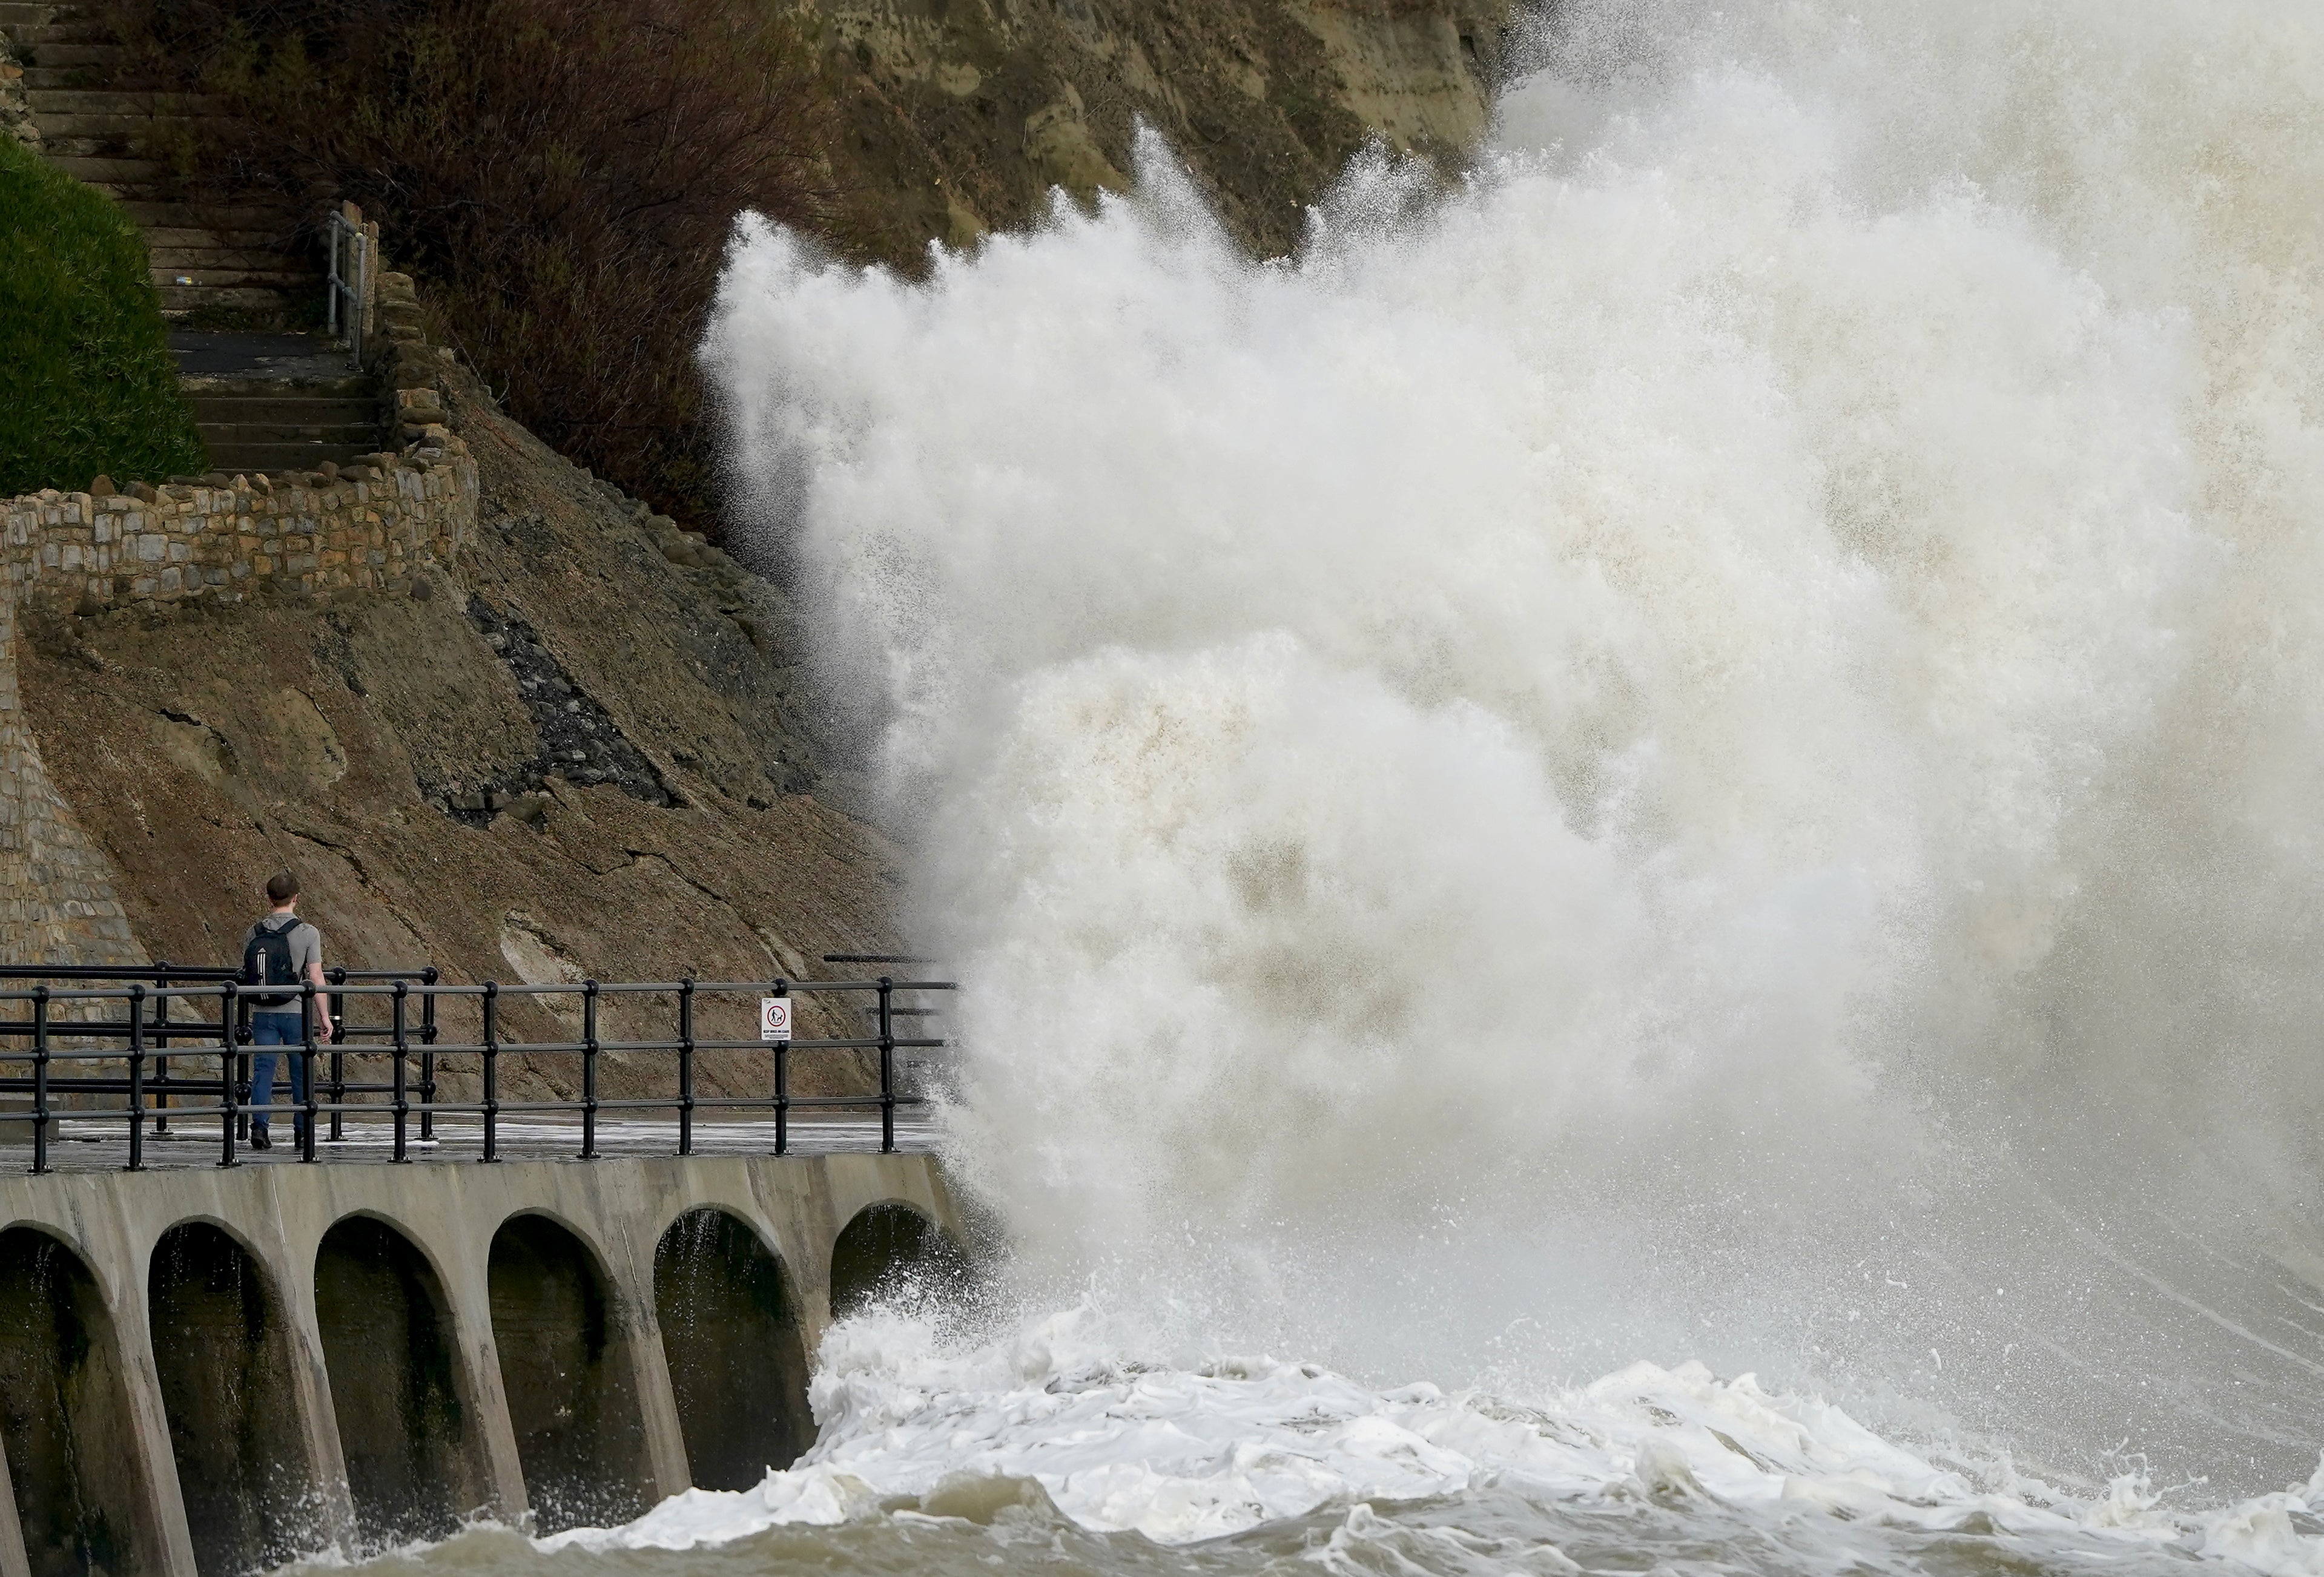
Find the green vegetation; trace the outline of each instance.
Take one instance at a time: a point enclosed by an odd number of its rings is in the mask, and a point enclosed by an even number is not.
[[[208,462],[189,406],[180,391],[143,238],[134,226],[104,195],[50,168],[12,138],[0,135],[0,497],[50,487],[81,489],[100,473],[122,482],[204,471]]]

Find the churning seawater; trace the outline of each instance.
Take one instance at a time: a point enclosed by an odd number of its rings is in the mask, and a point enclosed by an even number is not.
[[[1540,29],[1472,174],[1449,189],[1384,156],[1359,162],[1287,261],[1248,263],[1159,143],[1142,146],[1137,194],[936,260],[926,283],[825,265],[795,236],[745,225],[708,342],[760,546],[813,613],[828,687],[851,697],[915,860],[911,924],[968,983],[946,1154],[1000,1227],[1006,1255],[974,1312],[881,1311],[838,1328],[819,1356],[817,1447],[751,1493],[682,1497],[628,1527],[537,1543],[486,1529],[391,1560],[444,1572],[973,1572],[2163,1571],[2200,1555],[2315,1574],[2324,1564],[2324,13],[2310,0],[1810,0],[1735,7],[1577,1]]]

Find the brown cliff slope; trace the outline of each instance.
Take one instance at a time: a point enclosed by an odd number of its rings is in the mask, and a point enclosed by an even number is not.
[[[149,954],[184,962],[238,959],[259,881],[283,865],[298,871],[334,962],[372,967],[432,961],[456,981],[813,976],[822,951],[884,949],[893,853],[877,833],[807,794],[816,751],[796,673],[777,654],[792,649],[781,593],[693,543],[654,530],[637,510],[551,453],[470,391],[454,418],[477,458],[485,492],[476,544],[396,597],[375,594],[76,619],[36,628],[20,650],[25,707],[53,779],[113,867],[131,925]],[[537,1015],[511,1031],[540,1034],[549,1022]]]
[[[831,160],[842,206],[836,240],[855,253],[916,267],[930,240],[962,245],[988,228],[1017,228],[1038,217],[1056,186],[1084,198],[1127,182],[1136,122],[1153,125],[1184,160],[1230,230],[1261,254],[1281,254],[1297,242],[1305,211],[1370,137],[1451,164],[1464,156],[1488,124],[1490,95],[1519,6],[1511,0],[802,0],[799,9],[820,47],[831,110]]]

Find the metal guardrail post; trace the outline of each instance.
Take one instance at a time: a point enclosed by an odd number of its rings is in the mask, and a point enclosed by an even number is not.
[[[337,1143],[344,1140],[344,1107],[346,1096],[345,1043],[343,1007],[338,1007],[331,1013],[337,1033],[334,1038],[330,1057],[332,1108],[330,1120],[330,1142]],[[347,973],[344,967],[337,967],[327,973],[334,984],[344,985]],[[343,1003],[343,998],[334,998],[335,1003]]]
[[[436,1052],[434,1048],[438,1039],[437,1000],[433,991],[424,993],[422,1001],[420,1095],[421,1108],[420,1138],[424,1143],[434,1143],[434,1111],[438,1092]],[[440,979],[439,971],[432,964],[422,970],[421,980],[424,986],[434,987]]]
[[[318,1056],[318,1032],[320,1022],[317,1016],[312,981],[305,982],[307,995],[301,1010],[302,1043],[297,1054],[301,1057],[304,1122],[298,1141],[301,1163],[314,1163],[317,1137]]]
[[[678,1010],[679,1056],[678,1153],[682,1157],[693,1154],[693,1122],[695,1105],[695,1054],[694,1004],[696,982],[690,975],[680,982]]]
[[[300,1146],[301,1162],[314,1161],[314,1080],[317,1070],[316,1060],[319,1054],[318,1036],[327,1004],[318,1000],[317,989],[311,978],[301,982],[300,1018],[302,1038],[296,1054],[301,1057],[304,1073],[308,1119]],[[286,1070],[290,1052],[284,1052]]]
[[[143,1006],[146,989],[141,982],[130,985],[129,1121],[129,1158],[126,1170],[142,1171],[145,1111],[144,1064],[146,1052]]]
[[[167,1027],[170,998],[158,994],[154,1000],[155,1093],[156,1117],[152,1130],[156,1139],[169,1136],[168,1118],[170,1074],[167,1050],[170,1041]],[[165,959],[155,963],[155,984],[165,988],[168,984],[171,966]]]
[[[221,1019],[219,1022],[219,1045],[222,1121],[220,1167],[228,1168],[236,1165],[236,1125],[238,1111],[236,1100],[235,1062],[238,1049],[235,1038],[236,983],[230,981],[220,983]]]
[[[408,1162],[407,1134],[410,1102],[408,1097],[408,982],[399,979],[392,984],[392,1093],[393,1130],[392,1161],[399,1163]]]
[[[363,365],[365,309],[370,292],[373,249],[370,231],[351,202],[331,211],[327,220],[327,313],[329,331],[334,338],[346,338],[355,365]]]
[[[48,1152],[51,1119],[48,1105],[49,1034],[49,987],[43,983],[35,986],[33,1006],[33,1175],[49,1172]]]
[[[774,1061],[774,1106],[776,1120],[776,1155],[788,1155],[789,1139],[788,1126],[790,1100],[788,1089],[788,1064],[789,1044],[788,1039],[775,1042]],[[788,995],[788,982],[779,978],[772,982],[772,994],[779,999]]]
[[[583,1079],[583,1136],[581,1159],[595,1157],[595,1133],[598,1105],[597,1083],[598,1035],[597,1009],[599,982],[591,978],[585,982],[584,1062]]]
[[[482,1161],[497,1162],[497,1124],[499,1110],[497,1078],[498,1033],[498,987],[496,982],[487,981],[484,985],[482,1018],[483,1106],[484,1138]]]
[[[882,1154],[893,1153],[895,1149],[894,1130],[894,1043],[892,1018],[892,978],[883,975],[879,980],[880,1062]]]

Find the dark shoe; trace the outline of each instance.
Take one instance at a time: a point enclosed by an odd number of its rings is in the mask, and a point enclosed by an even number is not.
[[[254,1126],[251,1131],[251,1148],[256,1150],[271,1150],[272,1145],[267,1128],[261,1126]]]

